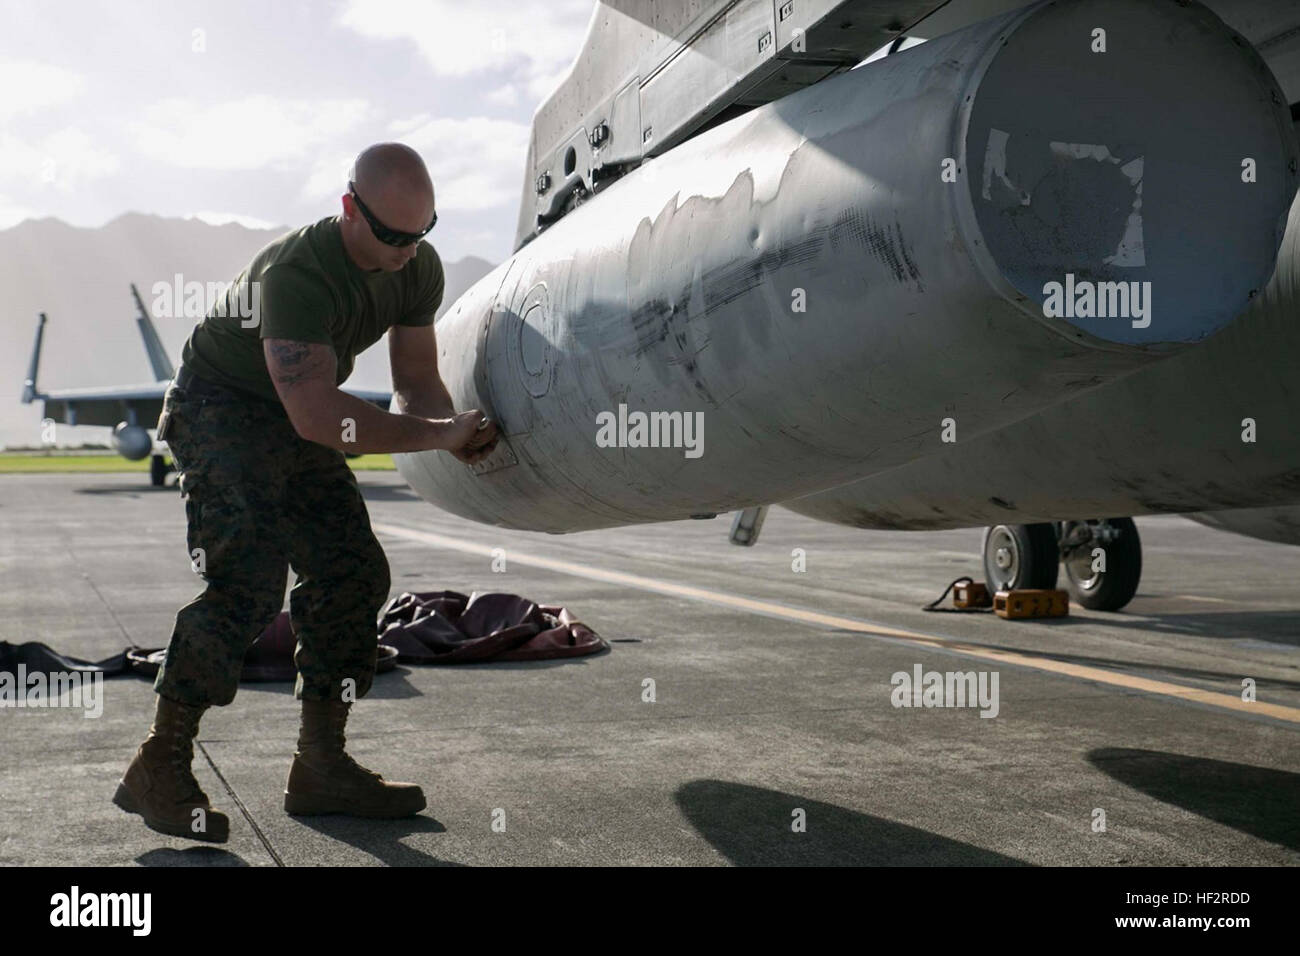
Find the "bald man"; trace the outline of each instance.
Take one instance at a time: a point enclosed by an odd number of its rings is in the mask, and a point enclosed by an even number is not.
[[[369,691],[377,662],[377,613],[390,594],[389,568],[344,453],[389,453],[441,449],[470,464],[493,451],[497,429],[476,409],[457,414],[439,373],[433,321],[444,292],[444,271],[435,249],[422,239],[437,222],[433,184],[417,152],[390,142],[370,147],[357,156],[339,214],[285,235],[262,249],[186,341],[176,377],[166,393],[157,431],[172,452],[186,506],[189,560],[206,583],[205,591],[178,612],[164,663],[157,676],[155,721],[118,786],[114,802],[159,832],[212,842],[228,839],[228,818],[211,804],[192,774],[193,742],[205,709],[233,701],[247,649],[281,610],[288,568],[297,575],[289,598],[303,720],[283,799],[291,814],[341,813],[369,817],[399,817],[416,813],[427,805],[420,786],[391,782],[359,765],[344,751],[344,730],[351,703]],[[339,390],[359,353],[387,333],[397,415]]]

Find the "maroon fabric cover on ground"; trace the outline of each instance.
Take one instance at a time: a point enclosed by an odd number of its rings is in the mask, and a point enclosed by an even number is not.
[[[608,643],[563,607],[540,605],[518,595],[495,592],[476,592],[469,597],[454,591],[434,592],[406,592],[390,600],[380,612],[380,643],[396,648],[402,663],[457,663],[492,660],[522,661],[579,656],[608,649]]]
[[[610,645],[563,607],[539,605],[517,594],[476,592],[470,597],[451,591],[404,593],[386,603],[380,614],[376,673],[391,671],[398,663],[441,664],[489,661],[524,661],[579,656],[606,650]],[[282,611],[247,650],[240,682],[291,682],[297,677],[293,657],[297,642],[288,611]],[[126,652],[125,665],[144,676],[154,676],[165,656],[165,649],[132,649]]]

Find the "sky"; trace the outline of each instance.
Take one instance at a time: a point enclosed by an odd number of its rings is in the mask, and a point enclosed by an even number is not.
[[[511,253],[532,113],[565,73],[581,45],[594,4],[591,0],[175,0],[104,0],[0,0],[0,230],[28,218],[56,217],[77,226],[97,227],[128,211],[258,226],[299,226],[336,212],[355,153],[375,141],[398,140],[420,151],[434,179],[439,214],[437,248],[447,260],[475,254],[496,263]]]

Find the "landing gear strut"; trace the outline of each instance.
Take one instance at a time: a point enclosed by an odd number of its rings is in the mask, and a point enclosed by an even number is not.
[[[163,455],[157,454],[151,455],[150,470],[151,485],[155,487],[161,487],[165,485],[166,477],[173,469],[172,465],[166,461]]]

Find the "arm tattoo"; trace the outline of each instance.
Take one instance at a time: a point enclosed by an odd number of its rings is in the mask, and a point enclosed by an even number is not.
[[[284,342],[271,345],[271,352],[275,363],[274,376],[277,383],[290,388],[306,380],[319,377],[325,370],[318,359],[313,359],[312,350],[307,344],[296,342]]]
[[[301,343],[292,342],[283,344],[276,344],[272,346],[272,351],[278,363],[282,365],[298,365],[309,355],[309,349]]]

